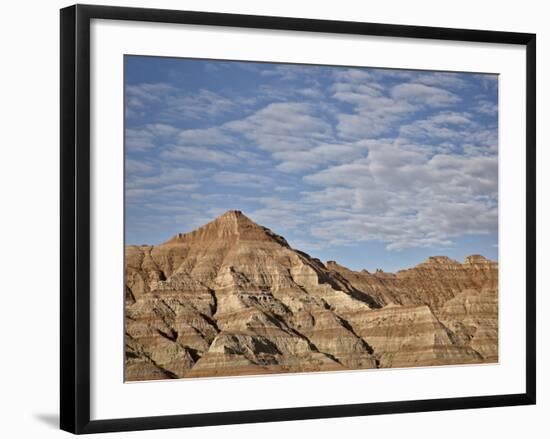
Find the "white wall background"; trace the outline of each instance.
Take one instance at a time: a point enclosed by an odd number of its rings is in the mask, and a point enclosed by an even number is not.
[[[2,54],[0,72],[1,132],[0,165],[0,240],[1,294],[0,321],[0,434],[5,437],[61,437],[67,434],[58,430],[58,320],[59,249],[58,218],[59,207],[58,120],[59,28],[58,9],[71,3],[57,0],[45,2],[35,0],[3,4],[0,27]],[[539,402],[537,406],[307,421],[102,435],[106,437],[136,437],[165,438],[174,437],[213,438],[217,437],[268,438],[315,436],[322,438],[352,436],[425,438],[544,437],[549,429],[544,415],[550,413],[550,383],[543,372],[548,360],[548,349],[542,350],[548,338],[549,324],[541,318],[550,311],[545,293],[550,287],[550,232],[542,225],[550,223],[550,173],[544,173],[550,162],[550,153],[542,147],[549,141],[550,130],[544,122],[550,118],[550,88],[546,79],[550,77],[550,30],[545,2],[530,0],[515,2],[467,0],[448,2],[433,0],[391,0],[372,2],[341,0],[331,2],[286,0],[255,1],[251,0],[221,0],[93,1],[88,3],[318,18],[512,31],[537,33],[538,42],[538,302]]]

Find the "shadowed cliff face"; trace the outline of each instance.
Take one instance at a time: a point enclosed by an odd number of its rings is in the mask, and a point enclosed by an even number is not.
[[[131,246],[126,249],[126,314],[125,325],[126,353],[125,376],[128,381],[195,377],[396,367],[493,362],[498,361],[497,264],[480,256],[471,256],[462,264],[445,257],[434,257],[412,269],[391,273],[354,272],[333,262],[323,265],[320,261],[290,247],[284,238],[255,223],[238,211],[230,211],[189,234],[179,234],[159,246]]]

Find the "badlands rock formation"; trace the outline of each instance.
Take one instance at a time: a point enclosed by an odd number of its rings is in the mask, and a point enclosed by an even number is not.
[[[498,361],[498,264],[478,255],[467,257],[463,264],[445,257],[433,257],[413,268],[395,273],[352,271],[331,261],[326,264],[290,247],[284,238],[255,223],[238,211],[230,211],[191,233],[177,235],[159,246],[129,246],[126,250],[126,356],[125,375],[127,381],[235,375],[477,363]]]

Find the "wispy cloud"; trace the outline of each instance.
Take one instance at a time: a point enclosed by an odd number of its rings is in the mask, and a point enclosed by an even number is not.
[[[460,102],[461,98],[457,95],[447,90],[441,88],[415,83],[407,83],[403,84],[400,84],[394,87],[391,92],[392,97],[414,104],[435,107],[447,107]]]
[[[332,131],[329,124],[314,114],[314,109],[310,104],[294,102],[287,102],[283,103],[273,103],[268,105],[246,118],[229,122],[223,126],[253,141],[256,147],[269,151],[278,151],[306,149],[312,145],[315,140],[323,139]]]
[[[267,189],[271,182],[272,182],[271,178],[261,175],[246,173],[233,172],[223,171],[215,174],[213,178],[215,182],[225,185],[231,186],[250,187],[254,188],[263,187]]]
[[[128,109],[137,110],[143,110],[148,108],[153,103],[161,102],[164,96],[173,92],[177,89],[171,85],[166,83],[139,83],[141,84],[126,85],[126,105]]]
[[[126,86],[126,108],[130,112],[129,116],[137,116],[141,117],[150,116],[153,110],[161,120],[180,121],[185,118],[198,119],[222,115],[227,113],[236,108],[236,102],[220,93],[202,88],[194,91],[186,91],[168,83],[141,83]]]
[[[160,153],[160,157],[164,159],[173,160],[183,162],[208,162],[220,165],[238,162],[238,158],[228,153],[203,146],[176,146]]]

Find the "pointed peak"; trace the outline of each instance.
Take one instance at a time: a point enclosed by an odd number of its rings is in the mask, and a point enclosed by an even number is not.
[[[288,248],[288,244],[284,238],[276,234],[269,229],[256,223],[239,210],[229,210],[224,213],[213,220],[193,231],[185,234],[179,233],[165,243],[171,244],[197,240],[202,241],[210,241],[222,239],[238,239],[245,240],[274,241]]]
[[[228,228],[235,233],[239,232],[241,228],[254,228],[263,229],[263,227],[253,221],[239,210],[229,210],[227,211],[210,222],[200,228],[210,226],[208,227]]]
[[[243,218],[250,219],[247,217],[241,212],[243,211],[237,210],[229,210],[224,213],[216,218],[214,221],[215,221],[222,218]]]

